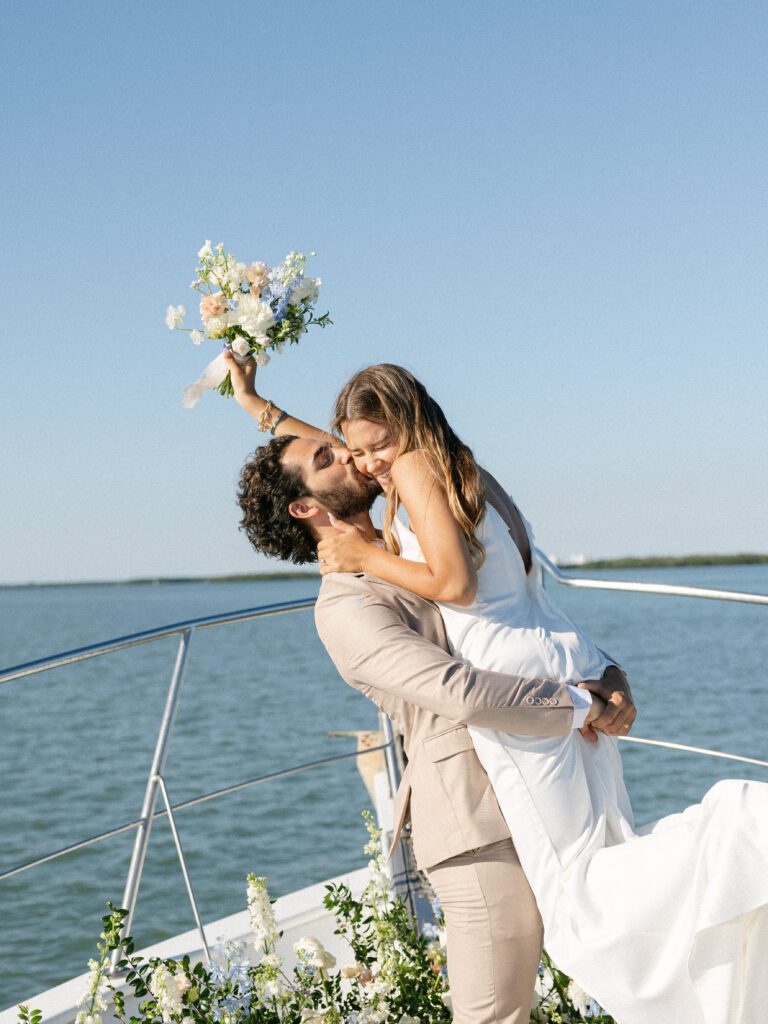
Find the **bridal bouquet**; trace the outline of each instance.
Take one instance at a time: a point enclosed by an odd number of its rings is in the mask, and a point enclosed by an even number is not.
[[[317,325],[323,328],[331,323],[328,312],[316,318],[314,309],[322,279],[309,277],[305,271],[308,258],[303,253],[290,252],[278,266],[271,267],[262,262],[240,263],[233,253],[225,254],[222,242],[212,248],[210,241],[206,241],[198,254],[199,259],[196,276],[190,287],[201,294],[200,311],[203,330],[183,327],[186,310],[183,305],[167,307],[165,322],[169,329],[187,331],[197,346],[207,339],[220,340],[242,366],[253,358],[261,366],[269,361],[269,350],[281,351],[286,343],[297,343],[310,326]],[[215,389],[227,398],[234,393],[224,354],[220,353],[206,368],[199,380],[185,389],[182,405],[191,409],[205,391]]]

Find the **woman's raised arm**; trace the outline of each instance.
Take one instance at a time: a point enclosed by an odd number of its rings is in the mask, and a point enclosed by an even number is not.
[[[303,421],[289,414],[282,408],[257,394],[255,388],[256,362],[251,358],[245,367],[241,366],[230,352],[225,352],[225,358],[229,368],[235,399],[241,407],[258,421],[260,429],[272,432],[276,436],[287,434],[314,439],[338,441],[330,433]]]

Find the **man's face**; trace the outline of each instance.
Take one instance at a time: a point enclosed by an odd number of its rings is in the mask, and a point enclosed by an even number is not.
[[[281,463],[287,468],[298,471],[307,488],[307,494],[314,498],[339,518],[346,518],[369,510],[374,500],[381,492],[379,484],[374,480],[358,472],[348,450],[339,444],[303,438],[297,438],[286,447]]]

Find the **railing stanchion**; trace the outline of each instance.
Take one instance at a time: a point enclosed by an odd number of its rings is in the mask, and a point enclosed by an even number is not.
[[[157,775],[156,781],[160,789],[167,812],[169,822],[185,884],[191,905],[197,929],[200,935],[207,962],[211,963],[211,956],[195,895],[192,886],[184,853],[176,825],[171,804],[163,776]]]
[[[192,631],[191,627],[181,634],[162,719],[150,769],[140,816],[141,822],[136,834],[122,905],[128,912],[123,927],[123,936],[131,933],[132,923],[152,825],[154,807],[158,785],[157,779],[164,771],[176,712],[187,661]],[[116,950],[112,963],[113,969],[119,957]]]

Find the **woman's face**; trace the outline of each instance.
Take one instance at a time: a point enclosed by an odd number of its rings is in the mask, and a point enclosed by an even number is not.
[[[355,466],[359,472],[374,478],[385,491],[389,482],[389,472],[391,465],[399,454],[399,448],[388,427],[384,424],[377,423],[360,418],[345,421],[341,424],[346,443],[354,461]]]

